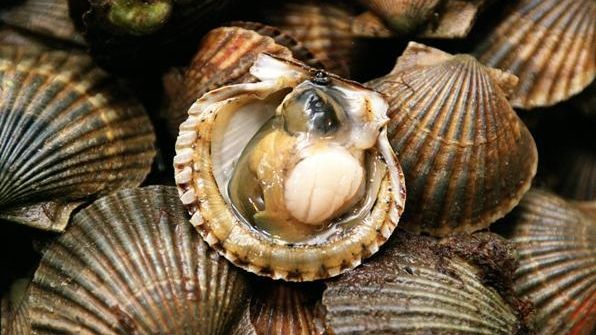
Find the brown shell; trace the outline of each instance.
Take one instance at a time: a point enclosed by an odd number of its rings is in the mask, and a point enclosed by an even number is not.
[[[238,317],[245,303],[248,290],[247,281],[243,274],[207,246],[189,223],[174,187],[152,186],[139,189],[126,189],[98,200],[74,216],[72,224],[47,249],[35,274],[30,291],[29,303],[33,330],[37,334],[67,333],[72,334],[191,334],[214,335],[225,334]]]
[[[378,255],[358,268],[328,282],[323,295],[323,302],[326,312],[325,320],[329,333],[338,335],[345,334],[392,334],[409,335],[432,334],[448,335],[453,334],[500,334],[504,335],[527,334],[523,316],[519,311],[519,306],[509,302],[507,298],[501,295],[499,289],[507,286],[507,277],[513,270],[513,248],[494,234],[482,234],[478,236],[463,236],[440,242],[428,237],[411,235],[402,231],[393,237]],[[469,260],[470,255],[478,258],[476,262]],[[482,266],[494,267],[489,269]]]
[[[28,311],[28,306],[29,306],[26,294],[26,289],[30,279],[20,279],[13,283],[8,293],[0,299],[0,335],[27,335],[31,334],[31,326]]]
[[[414,232],[427,232],[434,235],[443,236],[453,232],[468,232],[483,229],[510,211],[529,188],[537,167],[537,150],[531,134],[509,105],[504,92],[516,82],[514,77],[484,66],[468,55],[450,55],[429,47],[412,42],[398,61],[392,72],[385,76],[370,82],[371,86],[386,95],[390,106],[388,114],[391,119],[389,126],[389,138],[402,163],[408,187],[408,200],[406,204],[405,219],[401,227]]]
[[[513,212],[514,224],[511,239],[516,245],[519,255],[519,267],[515,274],[515,290],[522,296],[529,298],[536,308],[537,334],[565,334],[593,334],[596,326],[596,211],[582,210],[578,207],[548,192],[539,190],[531,190],[522,200],[519,207]]]
[[[232,335],[319,335],[326,334],[324,327],[320,302],[323,286],[318,284],[298,284],[268,281],[262,281],[255,287],[253,296],[241,319],[235,326]]]
[[[196,54],[183,75],[172,70],[164,79],[164,85],[169,92],[170,103],[165,112],[171,134],[177,134],[179,125],[188,117],[187,111],[194,101],[207,92],[226,85],[257,81],[248,71],[256,59],[257,55],[262,52],[267,52],[278,56],[302,58],[314,66],[319,65],[303,46],[275,28],[256,23],[244,22],[238,22],[234,24],[242,26],[223,27],[212,30],[203,39]]]
[[[84,45],[84,40],[81,34],[77,32],[73,23],[69,16],[68,0],[27,0],[22,3],[9,9],[4,11],[0,11],[0,21],[12,26],[32,32],[47,37],[61,40],[78,45]]]
[[[349,78],[350,68],[356,45],[351,26],[352,16],[351,10],[339,2],[325,1],[279,1],[271,2],[265,6],[261,15],[261,21],[278,27],[305,45],[315,56],[324,65],[325,69],[342,77]]]
[[[524,0],[517,2],[505,19],[475,51],[480,61],[487,65],[512,73],[519,77],[519,84],[512,97],[511,102],[514,107],[530,109],[536,107],[549,106],[566,99],[580,92],[593,81],[596,75],[596,3],[592,0]]]
[[[3,46],[0,50],[0,206],[0,217],[46,230],[62,230],[68,221],[71,211],[85,201],[97,196],[107,194],[121,188],[137,186],[144,180],[150,169],[155,154],[154,145],[155,137],[151,123],[142,106],[112,78],[95,66],[89,57],[78,53],[34,51],[17,47]]]
[[[383,19],[391,28],[401,33],[410,33],[416,30],[422,25],[428,22],[442,0],[361,0],[360,2]]]

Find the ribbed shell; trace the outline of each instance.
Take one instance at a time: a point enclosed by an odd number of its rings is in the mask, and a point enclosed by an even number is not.
[[[187,220],[184,209],[178,199],[176,189],[172,187],[153,186],[140,189],[128,189],[100,199],[76,215],[70,227],[45,252],[33,280],[30,296],[30,313],[35,334],[67,333],[72,334],[225,334],[241,311],[247,295],[247,284],[244,276],[205,244]]]
[[[4,22],[12,26],[27,30],[47,37],[58,39],[80,45],[84,45],[84,38],[77,32],[73,23],[69,16],[68,0],[27,0],[22,3],[0,13],[0,21]]]
[[[197,53],[181,79],[170,81],[166,76],[166,84],[168,90],[172,92],[171,103],[166,113],[171,134],[177,134],[179,125],[188,117],[188,108],[200,97],[209,91],[226,85],[257,81],[248,71],[259,53],[265,52],[284,57],[293,57],[308,62],[313,66],[320,66],[303,46],[275,28],[256,23],[244,22],[236,22],[242,27],[223,27],[212,30],[203,39]]]
[[[520,82],[511,99],[513,106],[527,109],[535,107],[550,106],[580,92],[593,81],[596,74],[596,3],[592,0],[520,0],[506,18],[478,48],[475,52],[484,64],[510,72],[519,77]]]
[[[326,70],[349,79],[350,67],[356,46],[351,27],[352,15],[351,11],[340,3],[325,1],[308,1],[304,2],[288,1],[281,2],[275,1],[265,6],[261,18],[264,22],[278,27],[304,44],[324,66]]]
[[[320,297],[321,291],[318,286],[308,285],[299,285],[284,283],[275,283],[265,282],[262,286],[256,290],[255,295],[251,300],[250,307],[250,318],[257,334],[268,335],[313,335],[322,333],[322,320],[317,320],[316,305]]]
[[[48,52],[30,52],[24,49],[9,47],[0,47],[0,209],[1,216],[39,228],[53,230],[62,230],[68,220],[69,214],[76,205],[90,197],[108,193],[121,188],[136,186],[142,182],[149,171],[155,153],[153,128],[141,105],[102,71],[95,67],[88,57],[76,53]]]
[[[383,18],[385,22],[398,31],[404,33],[412,32],[428,21],[433,13],[442,0],[361,0],[360,2],[375,13]]]
[[[519,252],[520,264],[515,277],[515,289],[519,294],[528,298],[533,302],[536,309],[537,325],[538,334],[586,334],[593,334],[596,324],[596,212],[581,211],[577,207],[550,193],[539,190],[530,190],[514,213],[515,220],[513,233],[511,237]]]
[[[323,304],[326,310],[326,325],[331,334],[398,334],[402,335],[439,334],[473,334],[510,335],[517,334],[523,327],[517,319],[515,311],[493,288],[483,285],[484,280],[475,267],[458,257],[444,256],[436,242],[427,237],[409,235],[399,231],[378,256],[354,270],[326,284],[327,288],[323,295]]]
[[[24,291],[21,291],[26,289],[26,283],[29,281],[20,279],[11,288],[11,292],[0,299],[0,335],[27,335],[31,334],[31,328],[30,319],[28,313],[28,302],[24,295]],[[20,291],[15,293],[14,290]]]
[[[537,167],[537,150],[531,134],[509,105],[501,87],[508,88],[516,79],[499,71],[485,67],[468,55],[452,55],[412,42],[398,61],[393,71],[387,75],[368,83],[375,89],[385,94],[390,106],[388,114],[392,118],[388,127],[391,144],[399,156],[404,170],[408,192],[404,224],[400,227],[416,232],[427,232],[434,235],[443,236],[452,232],[473,231],[483,229],[510,211],[529,188]]]

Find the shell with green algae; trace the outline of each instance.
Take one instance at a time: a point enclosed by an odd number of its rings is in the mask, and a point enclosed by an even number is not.
[[[514,74],[519,78],[519,84],[514,91],[510,101],[514,107],[527,109],[550,106],[565,100],[579,93],[593,81],[596,75],[596,3],[592,0],[522,0],[515,3],[510,9],[505,18],[476,49],[475,53],[480,61],[488,66],[495,67]]]
[[[426,232],[441,237],[453,232],[469,232],[483,229],[510,211],[529,188],[537,169],[538,160],[536,147],[533,137],[507,101],[506,94],[516,83],[516,78],[506,73],[486,67],[469,55],[451,55],[415,42],[411,42],[390,73],[367,84],[384,94],[389,103],[389,138],[403,165],[408,191],[408,197],[403,228],[414,232]]]
[[[46,52],[11,46],[1,46],[0,54],[0,217],[45,230],[62,231],[66,225],[73,209],[86,201],[122,188],[140,185],[149,172],[155,152],[154,145],[155,137],[151,123],[142,106],[112,78],[95,66],[87,56],[74,52],[69,53],[56,51]]]
[[[247,278],[203,242],[190,224],[174,187],[151,186],[142,188],[122,190],[98,200],[75,215],[71,224],[45,251],[28,292],[33,333],[40,334],[72,333],[85,334],[195,334],[214,335],[225,334],[240,316],[241,309],[245,304],[249,289]]]
[[[517,248],[519,256],[519,266],[515,273],[514,287],[518,294],[529,299],[534,304],[536,311],[536,326],[538,334],[586,334],[593,334],[596,324],[596,209],[595,202],[569,202],[547,191],[532,189],[522,200],[512,214],[511,231],[508,235]]]

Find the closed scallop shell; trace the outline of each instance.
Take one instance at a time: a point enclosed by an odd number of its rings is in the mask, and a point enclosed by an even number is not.
[[[45,252],[33,279],[29,298],[33,332],[37,334],[75,333],[82,334],[226,334],[245,304],[248,284],[244,276],[204,243],[188,221],[174,187],[151,186],[139,189],[128,189],[100,199],[74,216],[72,224]]]
[[[171,72],[164,78],[164,84],[170,93],[170,104],[165,112],[171,134],[177,134],[179,125],[186,119],[188,109],[196,100],[208,91],[227,85],[239,83],[253,82],[258,80],[250,74],[249,70],[259,53],[266,52],[285,57],[293,57],[307,62],[314,66],[321,66],[304,47],[289,36],[272,27],[257,23],[247,22],[236,22],[234,26],[217,28],[209,32],[202,41],[189,67],[181,75]]]
[[[9,9],[0,12],[0,20],[8,25],[50,38],[61,40],[78,45],[84,45],[84,38],[77,32],[73,22],[69,16],[68,0],[27,0],[22,3]]]
[[[515,82],[515,77],[484,66],[469,55],[450,55],[429,47],[412,42],[398,61],[392,72],[368,84],[386,95],[390,106],[388,114],[391,119],[389,126],[389,138],[394,149],[400,157],[408,186],[408,197],[403,228],[415,232],[425,232],[440,236],[455,232],[468,232],[483,229],[510,211],[529,188],[537,168],[537,149],[530,132],[515,113],[507,101],[505,93]]]
[[[50,52],[37,52],[15,47],[0,47],[0,216],[41,229],[61,231],[67,223],[71,211],[88,198],[109,193],[121,188],[136,186],[140,184],[148,173],[155,153],[153,128],[141,105],[102,71],[93,65],[88,57],[76,53]]]
[[[273,2],[264,7],[261,20],[266,23],[277,27],[302,43],[324,65],[325,69],[340,76],[349,78],[350,68],[356,47],[355,39],[352,33],[351,23],[353,18],[352,10],[340,3],[329,1],[308,1],[304,2],[290,1],[283,2]]]
[[[8,293],[0,299],[0,335],[27,335],[31,334],[30,318],[28,312],[28,301],[26,298],[26,290],[30,280],[28,279],[18,279],[12,284]]]
[[[517,311],[517,306],[512,305],[494,288],[484,284],[491,282],[486,280],[481,270],[471,262],[445,251],[437,241],[429,237],[410,235],[405,232],[399,232],[375,258],[354,270],[326,283],[327,287],[323,294],[323,302],[326,312],[325,321],[330,334],[401,334],[405,335],[422,334],[499,334],[503,335],[522,334],[526,328]],[[494,236],[480,239],[481,243],[498,244]],[[493,281],[498,277],[490,276]]]
[[[529,298],[534,304],[536,310],[537,334],[593,334],[596,324],[596,211],[582,210],[580,206],[567,202],[553,194],[542,190],[530,190],[513,214],[514,222],[511,238],[518,250],[520,264],[515,274],[515,290],[522,296]]]
[[[581,91],[593,81],[596,75],[596,3],[592,0],[523,0],[516,3],[508,15],[475,51],[480,61],[489,66],[501,69],[512,73],[519,77],[519,84],[512,97],[511,102],[514,107],[529,109],[537,107],[549,106],[565,100]]]

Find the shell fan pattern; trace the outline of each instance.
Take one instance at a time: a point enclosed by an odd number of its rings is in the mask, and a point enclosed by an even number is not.
[[[469,55],[451,55],[423,45],[411,42],[391,73],[367,83],[373,88],[385,94],[390,106],[388,114],[391,119],[388,128],[389,138],[394,149],[400,157],[406,178],[409,199],[402,228],[415,232],[424,232],[443,237],[452,232],[469,232],[485,228],[511,210],[529,188],[537,169],[537,150],[532,135],[510,106],[505,95],[516,83],[515,77],[497,70],[485,67]]]
[[[4,218],[47,230],[62,230],[67,222],[71,211],[88,198],[106,194],[121,188],[136,186],[141,183],[149,172],[155,152],[154,147],[155,136],[149,119],[141,105],[102,71],[93,65],[89,57],[75,53],[30,51],[26,49],[0,46],[0,215]]]

